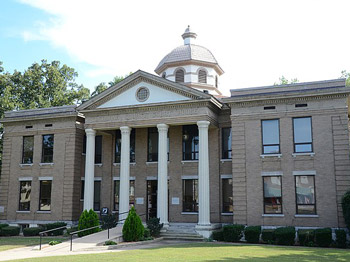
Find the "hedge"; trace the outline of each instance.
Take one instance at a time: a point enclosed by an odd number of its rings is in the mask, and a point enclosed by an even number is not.
[[[245,228],[244,232],[246,241],[249,243],[259,243],[261,231],[261,226],[249,226]]]
[[[299,244],[303,246],[313,246],[315,241],[315,230],[313,229],[300,229],[299,231],[298,229],[298,234]]]
[[[10,225],[6,224],[1,224],[0,222],[0,230],[5,227],[8,227]]]
[[[346,232],[345,230],[337,229],[339,230],[335,230],[336,238],[336,246],[339,248],[346,248],[347,244],[346,236]]]
[[[223,228],[223,235],[224,241],[229,242],[239,242],[243,235],[244,225],[225,225]]]
[[[42,233],[43,229],[44,228],[38,227],[31,227],[29,228],[24,228],[23,231],[23,235],[26,236],[38,236],[41,231]]]
[[[63,222],[57,222],[53,223],[50,223],[45,225],[45,230],[51,230],[57,228],[62,227],[67,225],[67,223]],[[52,236],[56,236],[63,235],[63,233],[65,229],[64,228],[62,229],[51,232],[48,233],[48,235]]]
[[[274,234],[275,230],[273,229],[263,229],[262,232],[262,240],[266,243],[270,244],[274,243],[275,239],[275,235]]]
[[[274,233],[276,239],[276,243],[279,245],[294,245],[295,241],[295,232],[296,232],[294,227],[279,227],[281,228],[277,228]]]
[[[332,241],[332,232],[331,228],[324,228],[320,229],[316,229],[315,232],[315,243],[318,245],[316,246],[324,247],[328,247],[331,245]]]
[[[20,227],[14,226],[9,226],[2,228],[0,232],[0,236],[18,236],[20,232]]]
[[[342,207],[344,219],[347,227],[350,231],[350,191],[347,191],[342,198]]]
[[[216,231],[212,232],[212,236],[211,236],[213,240],[220,241],[224,241],[223,230],[218,230],[220,231]]]

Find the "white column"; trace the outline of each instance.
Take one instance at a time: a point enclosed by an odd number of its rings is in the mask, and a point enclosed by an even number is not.
[[[86,148],[85,169],[84,194],[84,210],[88,210],[93,209],[94,193],[94,177],[95,149],[95,139],[96,131],[92,129],[87,129],[85,130],[86,134]]]
[[[167,141],[168,125],[164,124],[157,124],[159,140],[158,143],[158,171],[157,204],[157,216],[160,220],[160,224],[161,223],[165,224],[162,226],[167,227],[169,223],[168,220],[168,169],[167,164],[168,160],[167,151]]]
[[[209,161],[208,138],[208,129],[210,122],[208,121],[198,121],[197,123],[199,130],[199,152],[198,175],[198,182],[199,190],[198,188],[199,200],[199,209],[198,222],[198,226],[210,226],[210,200],[209,177]]]
[[[123,224],[128,214],[129,208],[129,193],[130,181],[129,183],[130,175],[130,138],[131,128],[126,126],[122,126],[124,127],[120,127],[121,133],[121,150],[120,171],[120,175],[119,208],[119,221],[120,219]]]

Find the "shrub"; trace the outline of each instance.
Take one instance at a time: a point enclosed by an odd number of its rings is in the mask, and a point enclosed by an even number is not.
[[[68,236],[69,236],[71,232],[72,233],[73,232],[78,231],[78,226],[72,226],[71,228],[67,228],[66,231],[67,232],[63,235]]]
[[[350,191],[347,191],[344,195],[342,199],[342,206],[343,214],[347,228],[350,230]]]
[[[62,242],[57,240],[53,240],[48,243],[48,244],[52,246],[55,245],[62,243]]]
[[[332,241],[332,232],[331,228],[323,228],[321,229],[316,229],[315,232],[315,242],[318,246],[323,247],[328,247],[331,245]]]
[[[211,238],[214,240],[220,241],[224,241],[223,230],[218,230],[220,231],[216,231],[212,232],[212,234]]]
[[[118,244],[114,241],[110,240],[106,241],[105,241],[104,245],[107,246],[112,245],[116,245]]]
[[[276,239],[276,243],[279,245],[294,245],[295,241],[295,232],[296,232],[294,227],[279,227],[281,228],[277,228],[274,233]]]
[[[265,243],[272,244],[273,244],[275,240],[275,236],[274,234],[275,230],[273,229],[263,229],[262,232],[262,239]]]
[[[5,227],[8,227],[10,225],[6,224],[1,224],[0,222],[0,230]]]
[[[38,236],[41,231],[43,231],[43,228],[39,227],[32,227],[28,228],[24,228],[23,231],[23,235],[26,236]]]
[[[149,229],[147,228],[145,228],[144,231],[144,239],[148,239],[151,238],[151,234]]]
[[[246,241],[249,243],[259,243],[260,236],[261,232],[261,226],[249,226],[245,228],[244,232]]]
[[[346,240],[346,234],[345,230],[337,229],[339,230],[335,230],[336,238],[336,246],[339,248],[346,248],[347,241]]]
[[[160,224],[160,219],[158,218],[150,218],[147,222],[147,227],[150,231],[150,235],[153,237],[157,237],[161,234],[160,233],[161,228],[162,230],[163,224]]]
[[[79,219],[78,230],[81,230],[96,226],[100,225],[99,224],[99,219],[97,214],[91,209],[89,211],[85,210],[82,213]],[[92,229],[88,230],[78,233],[79,238],[80,237],[85,236],[90,234],[98,232],[101,229],[97,228]]]
[[[124,241],[128,242],[133,241],[139,241],[143,239],[144,231],[144,227],[140,218],[136,213],[135,209],[136,208],[132,207],[124,223],[122,231]]]
[[[229,242],[237,242],[242,238],[244,227],[244,225],[227,225],[223,227],[223,235],[224,241]]]
[[[65,226],[68,224],[64,222],[56,222],[54,223],[50,223],[45,225],[45,230],[50,230]],[[54,231],[48,233],[48,235],[52,236],[56,236],[63,235],[63,233],[65,229],[63,229],[65,228]]]
[[[313,229],[300,229],[299,231],[298,229],[298,234],[299,244],[303,246],[313,246],[315,241],[315,230]]]
[[[3,228],[2,228],[0,232],[0,235],[3,236],[18,236],[20,232],[20,227],[14,226],[8,226]]]

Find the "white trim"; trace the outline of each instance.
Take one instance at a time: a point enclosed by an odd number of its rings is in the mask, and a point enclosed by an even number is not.
[[[198,179],[198,175],[185,175],[181,176],[181,179],[184,180]]]
[[[53,166],[54,165],[53,161],[52,163],[39,163],[39,166]]]
[[[295,217],[298,218],[317,218],[320,216],[315,214],[313,215],[305,215],[307,214],[303,215],[299,214],[295,214]]]
[[[307,153],[292,153],[293,158],[294,157],[301,156],[309,156],[314,157],[315,155],[315,153],[314,152],[311,152]]]
[[[146,165],[158,164],[158,161],[148,161],[147,160]]]
[[[197,163],[200,161],[196,160],[182,160],[181,162],[182,164],[189,163]]]
[[[19,177],[18,180],[21,181],[32,181],[33,179],[33,177]]]
[[[26,211],[16,210],[16,213],[18,213],[28,214],[32,211]]]
[[[24,163],[18,165],[22,168],[25,167],[29,167],[33,166],[33,163],[29,164],[22,164]]]
[[[261,172],[261,176],[283,176],[283,172],[281,171],[264,171],[266,172]]]
[[[148,181],[151,180],[158,180],[157,177],[158,176],[147,176],[146,180]]]
[[[113,163],[113,166],[120,166],[120,163]],[[136,164],[136,162],[130,162],[130,165],[135,166]]]
[[[181,212],[181,215],[198,215],[198,212]]]
[[[223,179],[232,179],[232,177],[233,179],[232,174],[224,174],[220,175],[220,178]]]
[[[40,181],[47,180],[51,180],[52,182],[53,178],[54,177],[39,177],[38,180]]]
[[[296,176],[311,175],[316,175],[316,171],[314,170],[307,170],[303,171],[293,171],[293,175]]]
[[[232,162],[232,159],[220,159],[221,164],[222,163],[227,162]]]
[[[282,154],[264,154],[260,155],[261,158],[270,157],[276,157],[281,158],[282,156]]]
[[[221,216],[233,216],[233,212],[231,213],[221,213]]]
[[[284,217],[284,214],[262,214],[262,217]]]
[[[94,177],[94,181],[102,181],[102,177]],[[85,181],[85,177],[81,177],[81,181]]]
[[[114,175],[113,180],[114,181],[120,181],[120,177],[115,177]],[[135,177],[129,177],[129,180],[135,180]]]
[[[37,210],[36,213],[43,214],[51,214],[51,210],[49,211]]]
[[[98,167],[102,167],[102,163],[98,163],[93,165],[96,167],[97,166]]]

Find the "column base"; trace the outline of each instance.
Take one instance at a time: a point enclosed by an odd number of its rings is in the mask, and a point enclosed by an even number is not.
[[[221,224],[215,224],[201,225],[197,224],[195,228],[195,231],[199,234],[203,236],[205,238],[210,238],[213,231],[218,230],[220,227],[221,229]]]

